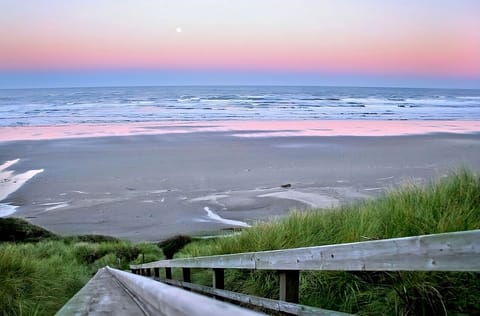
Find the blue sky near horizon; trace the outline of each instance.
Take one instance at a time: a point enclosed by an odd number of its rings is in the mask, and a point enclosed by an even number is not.
[[[326,1],[298,0],[140,0],[134,1],[98,0],[71,1],[51,0],[0,0],[0,88],[171,85],[291,85],[480,88],[480,0],[348,0]]]
[[[428,88],[480,89],[480,78],[476,80],[460,78],[416,77],[389,76],[348,74],[327,74],[283,72],[227,71],[178,71],[112,70],[107,71],[58,71],[52,72],[42,71],[0,72],[0,89],[45,88],[92,87],[125,86],[148,86],[203,85],[261,85],[326,86],[379,87]]]

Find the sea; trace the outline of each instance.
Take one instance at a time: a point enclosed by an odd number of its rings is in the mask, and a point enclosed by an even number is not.
[[[293,86],[161,86],[157,87],[116,87],[33,89],[0,89],[0,126],[29,126],[92,123],[123,123],[130,122],[236,120],[480,120],[480,90],[401,88],[376,88]]]

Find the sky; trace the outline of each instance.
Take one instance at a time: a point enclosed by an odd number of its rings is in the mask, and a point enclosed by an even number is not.
[[[0,88],[73,86],[255,84],[437,87],[480,88],[480,0],[215,0],[88,0],[76,1],[54,0],[0,0]]]

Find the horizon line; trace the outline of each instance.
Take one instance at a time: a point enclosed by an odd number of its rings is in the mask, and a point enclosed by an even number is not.
[[[480,90],[480,88],[460,87],[456,87],[414,86],[392,85],[348,85],[309,84],[151,84],[153,85],[145,84],[129,84],[127,85],[82,85],[62,86],[40,87],[36,86],[26,87],[0,87],[0,90],[23,90],[46,89],[81,89],[104,88],[145,88],[168,87],[314,87],[337,88],[356,88],[363,89],[372,88],[389,89],[393,88],[398,89],[422,89],[445,90]]]

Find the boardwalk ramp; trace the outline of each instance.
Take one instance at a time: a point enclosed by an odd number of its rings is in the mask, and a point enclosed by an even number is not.
[[[99,270],[95,276],[73,297],[64,306],[56,315],[60,316],[83,315],[113,315],[118,316],[129,315],[205,315],[214,316],[227,315],[252,316],[261,314],[230,304],[159,282],[147,278],[111,268],[106,267]]]

